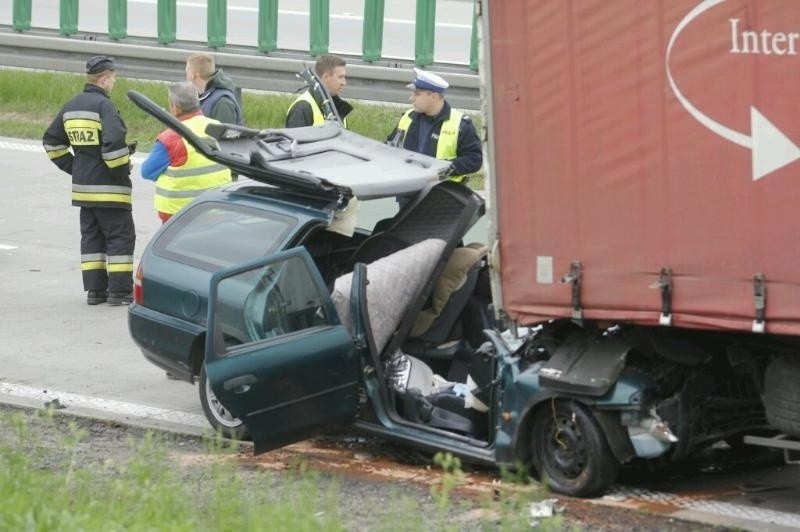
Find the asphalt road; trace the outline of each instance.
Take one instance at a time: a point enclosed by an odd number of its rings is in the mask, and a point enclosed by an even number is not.
[[[472,29],[472,0],[438,0],[436,4],[436,22],[434,59],[438,62],[468,64]],[[415,30],[414,26],[416,2],[405,0],[388,0],[384,15],[383,58],[410,59],[414,57]],[[331,3],[329,25],[330,52],[336,53],[361,55],[364,0],[340,0]],[[279,4],[277,46],[282,49],[309,50],[309,4],[307,0],[282,0]],[[254,0],[229,0],[227,15],[227,43],[233,45],[256,46],[258,39],[258,2]],[[207,42],[206,2],[192,1],[178,1],[176,11],[177,25],[176,36],[178,40]],[[128,36],[156,37],[156,0],[128,0]],[[106,33],[108,29],[108,3],[104,0],[83,0],[79,3],[78,30],[84,33]],[[55,29],[59,27],[59,2],[55,0],[36,0],[32,8],[32,26]],[[11,7],[0,12],[0,24],[11,24]]]
[[[2,193],[0,197],[0,321],[3,341],[0,345],[0,393],[4,384],[17,386],[16,393],[21,396],[26,389],[68,393],[147,406],[164,407],[177,412],[202,415],[195,389],[185,383],[169,381],[162,372],[145,361],[128,334],[126,307],[86,306],[80,271],[78,209],[70,205],[71,179],[48,161],[39,143],[0,138],[0,156],[3,162]],[[160,224],[152,209],[153,185],[141,179],[134,179],[134,215],[138,238],[136,252],[140,252]]]
[[[78,209],[70,206],[70,179],[48,161],[38,142],[0,138],[0,159],[3,163],[0,205],[0,402],[40,407],[55,400],[69,412],[119,420],[136,425],[178,429],[196,434],[208,429],[199,404],[196,387],[166,379],[164,373],[144,360],[127,333],[126,307],[86,306],[79,268]],[[669,470],[657,479],[647,472],[642,476],[627,474],[620,479],[624,484],[594,504],[637,508],[665,515],[751,530],[800,530],[800,466],[784,466],[773,457],[763,463],[735,463],[713,456],[693,469]],[[160,225],[152,209],[153,184],[134,177],[134,217],[137,228],[137,256]],[[481,238],[480,227],[467,239]]]

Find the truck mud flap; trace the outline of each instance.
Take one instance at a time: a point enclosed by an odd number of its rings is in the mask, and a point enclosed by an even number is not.
[[[541,386],[557,392],[598,397],[605,395],[617,380],[624,366],[626,357],[632,346],[630,342],[624,338],[596,336],[584,332],[573,335],[557,349],[553,355],[539,371],[539,382]]]

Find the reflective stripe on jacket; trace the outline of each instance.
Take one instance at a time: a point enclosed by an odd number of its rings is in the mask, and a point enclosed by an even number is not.
[[[457,148],[460,125],[463,115],[461,112],[451,108],[449,118],[443,121],[436,142],[435,158],[441,160],[454,160],[457,156]],[[412,122],[411,114],[414,109],[409,109],[404,113],[399,122],[397,128],[403,135],[407,132]],[[461,175],[453,175],[448,179],[460,182],[464,180],[465,176]]]
[[[320,109],[315,100],[307,89],[296,98],[287,111],[287,116],[293,107],[300,102],[307,102],[311,106],[313,117],[313,121],[312,125],[320,125],[324,123],[325,119]]]
[[[156,181],[156,189],[154,203],[157,211],[170,214],[174,214],[205,190],[222,185],[231,181],[231,173],[229,168],[208,159],[199,153],[182,138],[176,139],[172,142],[180,141],[185,149],[186,157],[183,163],[179,164],[170,157],[170,164]],[[204,137],[207,123],[217,123],[217,121],[196,113],[182,122],[195,133]],[[168,145],[171,141],[167,138],[176,135],[172,130],[168,130],[159,135],[159,141],[165,144],[170,152]]]
[[[287,110],[287,117],[295,105],[300,102],[305,102],[309,104],[311,108],[313,117],[313,121],[312,125],[315,126],[323,124],[325,120],[324,116],[319,106],[309,90],[306,90],[297,97],[292,103]],[[342,126],[347,128],[347,121],[346,117],[342,117]]]
[[[126,127],[117,110],[103,89],[93,84],[86,84],[83,91],[68,102],[61,110],[44,133],[43,144],[49,159],[61,169],[72,176],[72,205],[86,207],[131,208],[131,192],[129,151],[126,140]]]

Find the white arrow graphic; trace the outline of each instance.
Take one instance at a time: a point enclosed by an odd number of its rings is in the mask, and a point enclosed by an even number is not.
[[[683,18],[674,31],[669,41],[666,53],[666,66],[668,81],[673,92],[684,108],[698,121],[714,133],[734,143],[751,150],[752,154],[752,177],[754,181],[800,158],[800,148],[777,128],[760,112],[756,108],[751,106],[751,127],[750,136],[729,128],[711,119],[695,107],[679,90],[670,72],[670,57],[673,46],[682,30],[703,13],[727,0],[703,0]]]

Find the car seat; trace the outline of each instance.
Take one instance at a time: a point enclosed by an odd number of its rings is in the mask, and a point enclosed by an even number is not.
[[[479,348],[471,350],[468,369],[463,380],[458,382],[449,382],[437,374],[422,360],[398,351],[387,360],[384,370],[388,385],[397,397],[397,405],[406,419],[435,428],[446,430],[477,438],[485,438],[489,429],[489,419],[488,414],[494,382],[493,377],[494,359],[484,345]]]
[[[418,315],[428,301],[445,265],[453,251],[470,228],[484,212],[484,203],[482,198],[463,185],[450,181],[443,181],[430,186],[402,208],[385,230],[370,236],[359,246],[349,261],[353,265],[358,262],[368,264],[381,257],[427,239],[439,239],[445,242],[445,246],[434,268],[411,305],[402,310],[402,319],[387,345],[376,356],[394,353],[409,334]]]
[[[376,231],[359,246],[349,260],[349,271],[357,261],[368,264],[377,259],[409,246],[427,239],[441,239],[452,246],[444,258],[448,258],[452,249],[469,229],[484,212],[483,200],[468,188],[451,181],[443,181],[431,185],[421,192],[401,208],[394,218],[380,221],[376,226]]]
[[[352,315],[351,304],[352,283],[355,275],[350,272],[336,279],[331,297],[340,319],[351,333],[355,333],[355,320],[361,318],[369,330],[374,342],[373,355],[379,356],[403,320],[407,309],[414,304],[439,262],[446,244],[442,239],[427,239],[372,262],[366,266],[368,282],[361,306],[361,317]]]
[[[451,360],[460,349],[459,342],[455,341],[461,338],[460,316],[475,291],[481,270],[485,263],[488,247],[478,242],[454,250],[437,281],[431,298],[417,316],[410,333],[403,345],[404,352],[427,358]]]
[[[423,278],[414,280],[415,296],[405,307],[394,309],[398,322],[388,339],[383,329],[384,319],[370,315],[375,307],[369,302],[377,296],[384,300],[391,295],[386,291],[376,290],[382,283],[370,275],[366,290],[371,293],[362,306],[362,317],[374,360],[374,369],[379,378],[386,384],[384,366],[389,358],[399,352],[401,344],[411,330],[420,312],[430,298],[439,277],[451,255],[469,229],[485,211],[482,198],[463,185],[448,180],[431,185],[403,207],[390,224],[386,224],[385,230],[374,233],[359,246],[349,261],[351,268],[360,263],[366,264],[368,273],[373,262],[425,241],[440,241],[445,245],[437,254],[436,259]],[[468,434],[474,431],[470,421],[443,414],[437,410],[432,411],[430,417],[423,413],[423,418],[411,413],[415,403],[413,398],[403,414],[408,419],[436,427],[440,419],[448,418],[441,423],[448,425],[437,427]],[[334,298],[337,310],[342,309],[345,313],[345,300],[336,304],[337,299],[349,298],[350,293],[346,285],[348,276],[336,280],[335,289],[340,295]],[[383,386],[381,391],[387,404],[402,404],[405,396],[395,403],[394,392],[387,386]],[[396,279],[390,279],[390,284],[403,284]]]

